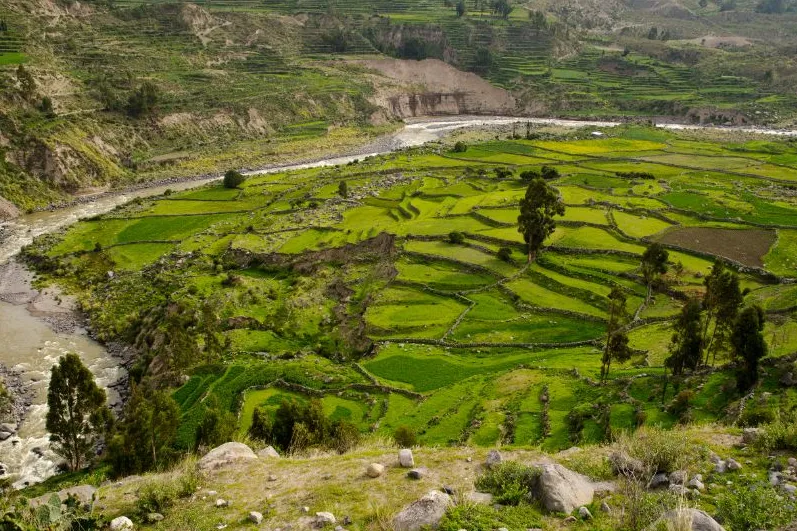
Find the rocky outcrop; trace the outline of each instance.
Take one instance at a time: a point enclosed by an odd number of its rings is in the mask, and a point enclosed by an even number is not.
[[[438,491],[431,491],[421,498],[406,507],[396,515],[393,521],[393,529],[396,531],[418,531],[425,528],[437,528],[448,507],[453,503],[451,498],[448,494]]]
[[[63,489],[55,493],[48,493],[30,500],[29,503],[31,507],[36,507],[47,504],[53,495],[53,494],[57,494],[63,503],[70,497],[74,498],[81,504],[90,504],[94,499],[97,489],[90,485],[79,485]]]
[[[541,500],[547,510],[553,512],[570,513],[578,507],[589,504],[593,501],[594,489],[589,479],[558,464],[545,464],[540,466],[541,473],[538,482]]]
[[[257,459],[257,455],[246,444],[235,442],[229,442],[213,449],[200,459],[198,463],[198,468],[203,471],[211,471],[226,467],[237,462]]]

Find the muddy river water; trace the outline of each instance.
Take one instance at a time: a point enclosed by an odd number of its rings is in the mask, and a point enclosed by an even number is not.
[[[55,288],[48,288],[43,294],[30,288],[31,275],[12,258],[36,236],[58,230],[82,218],[107,212],[116,206],[136,198],[158,195],[169,189],[176,191],[203,185],[214,179],[209,178],[155,186],[133,191],[100,195],[90,201],[55,210],[30,214],[0,225],[0,365],[10,369],[19,376],[18,387],[26,396],[24,419],[16,428],[16,433],[0,441],[0,474],[13,474],[17,488],[39,482],[57,473],[58,458],[50,449],[44,421],[46,413],[46,393],[50,367],[66,352],[77,352],[97,378],[98,383],[108,388],[109,403],[113,404],[120,399],[113,386],[126,376],[119,359],[109,354],[102,345],[92,340],[73,318],[68,297],[60,296]],[[409,123],[401,130],[351,155],[248,172],[252,174],[342,164],[363,156],[380,154],[440,139],[452,131],[468,127],[508,124],[518,122],[567,127],[604,127],[618,125],[613,122],[588,122],[567,120],[494,117],[457,117],[449,119],[423,120]],[[797,135],[797,131],[739,128],[735,130],[786,136]],[[663,124],[659,126],[670,129],[692,129],[698,126]]]

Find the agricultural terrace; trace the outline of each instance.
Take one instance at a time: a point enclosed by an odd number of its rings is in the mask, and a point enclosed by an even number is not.
[[[458,153],[439,145],[363,160],[349,165],[249,177],[239,190],[218,185],[136,201],[99,218],[81,221],[63,234],[40,240],[25,252],[46,279],[54,279],[76,292],[101,339],[121,337],[136,344],[146,355],[133,374],[178,374],[184,383],[173,394],[183,410],[180,443],[190,447],[209,395],[238,415],[244,433],[256,407],[276,408],[283,398],[320,399],[329,416],[351,420],[363,429],[389,434],[401,425],[411,426],[425,444],[536,445],[553,450],[605,437],[607,421],[614,430],[646,424],[671,425],[678,419],[666,406],[679,388],[670,384],[664,396],[661,377],[673,320],[685,298],[703,291],[703,278],[719,255],[739,271],[747,302],[760,302],[767,312],[766,336],[774,358],[797,351],[797,285],[788,282],[797,275],[797,146],[785,141],[710,141],[642,127],[607,128],[605,138],[591,138],[588,130],[540,140],[496,139],[473,145]],[[545,165],[556,168],[560,176],[553,181],[568,209],[538,259],[528,266],[517,224],[518,202],[527,187],[518,175]],[[632,361],[612,368],[609,385],[597,386],[609,291],[615,286],[627,293]],[[696,421],[716,421],[737,399],[732,370],[716,369],[689,377]],[[670,249],[669,288],[645,305],[646,289],[639,274],[639,257],[651,241],[660,241]],[[175,328],[191,336],[193,355],[175,359]],[[779,375],[764,371],[763,389],[776,389]],[[770,398],[773,402],[796,400],[793,388]],[[210,333],[224,347],[216,354],[206,345]],[[339,182],[347,182],[348,196],[339,195]],[[502,246],[511,249],[510,257],[498,258]],[[451,232],[462,233],[461,243],[452,243]]]

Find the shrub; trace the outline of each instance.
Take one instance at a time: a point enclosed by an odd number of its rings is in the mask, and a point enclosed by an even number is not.
[[[173,505],[177,499],[187,497],[194,494],[199,484],[200,477],[194,459],[187,459],[173,471],[169,477],[154,478],[140,487],[138,493],[137,508],[141,514],[156,513],[161,513]]]
[[[510,168],[504,167],[494,168],[494,172],[497,178],[502,178],[500,179],[509,178],[513,175],[513,171]]]
[[[464,242],[465,238],[464,234],[460,232],[453,232],[449,233],[449,242],[453,244],[461,244]]]
[[[476,486],[479,491],[488,492],[494,496],[497,503],[504,505],[517,505],[521,503],[530,501],[535,491],[540,473],[539,469],[511,461],[501,463],[489,470],[477,479]]]
[[[226,172],[224,176],[223,184],[225,188],[233,189],[238,187],[245,181],[245,177],[239,172],[231,169]]]
[[[698,447],[690,441],[684,432],[676,429],[666,430],[656,427],[644,426],[632,434],[622,432],[618,437],[617,446],[619,451],[627,453],[631,457],[641,460],[645,467],[647,473],[651,476],[657,472],[668,472],[686,468],[691,464],[695,462],[699,454]]]
[[[558,178],[560,175],[559,171],[555,168],[550,166],[544,165],[541,169],[540,174],[544,179],[549,180]]]
[[[456,506],[448,510],[439,525],[439,531],[457,531],[463,529],[471,531],[492,531],[499,528],[516,529],[542,528],[542,518],[536,507],[528,505],[502,507],[498,509],[491,506],[465,503]]]
[[[678,418],[679,422],[686,425],[691,419],[691,410],[690,401],[694,398],[695,394],[692,390],[684,390],[677,394],[668,407],[668,412]]]
[[[139,117],[149,113],[157,103],[159,96],[158,88],[152,83],[147,81],[141,84],[128,98],[127,109],[128,114],[133,117]]]
[[[273,420],[269,412],[263,408],[256,408],[253,413],[252,423],[248,432],[251,438],[263,441],[269,441],[272,439],[273,425]]]
[[[468,147],[468,146],[465,142],[461,141],[457,141],[454,145],[452,151],[456,153],[463,153],[467,151]]]
[[[744,531],[762,529],[776,529],[793,521],[797,516],[797,507],[794,502],[786,502],[776,489],[765,483],[731,488],[719,495],[717,502],[717,513],[724,525],[735,531]]]
[[[205,414],[201,422],[197,427],[196,432],[196,447],[202,446],[214,447],[232,440],[237,424],[237,419],[230,411],[226,411],[219,405],[215,395],[211,394],[206,401],[206,409]]]
[[[768,453],[775,450],[797,450],[797,413],[793,412],[789,413],[781,413],[771,422],[762,426],[762,430],[758,438],[756,439],[755,446]]]
[[[530,181],[535,179],[536,178],[542,177],[542,175],[539,171],[533,170],[528,170],[521,172],[520,175],[521,180],[526,181]]]
[[[398,446],[404,448],[409,448],[417,445],[417,438],[415,433],[413,429],[407,426],[400,426],[394,431],[393,437],[395,441]]]
[[[512,249],[505,246],[498,249],[497,257],[501,260],[507,262],[512,262]]]

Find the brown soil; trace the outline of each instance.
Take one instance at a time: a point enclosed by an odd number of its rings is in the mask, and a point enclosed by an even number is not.
[[[687,227],[666,232],[659,238],[660,242],[679,246],[697,251],[709,253],[730,259],[751,267],[763,267],[763,258],[775,241],[776,235],[774,231],[757,229],[732,229]]]

